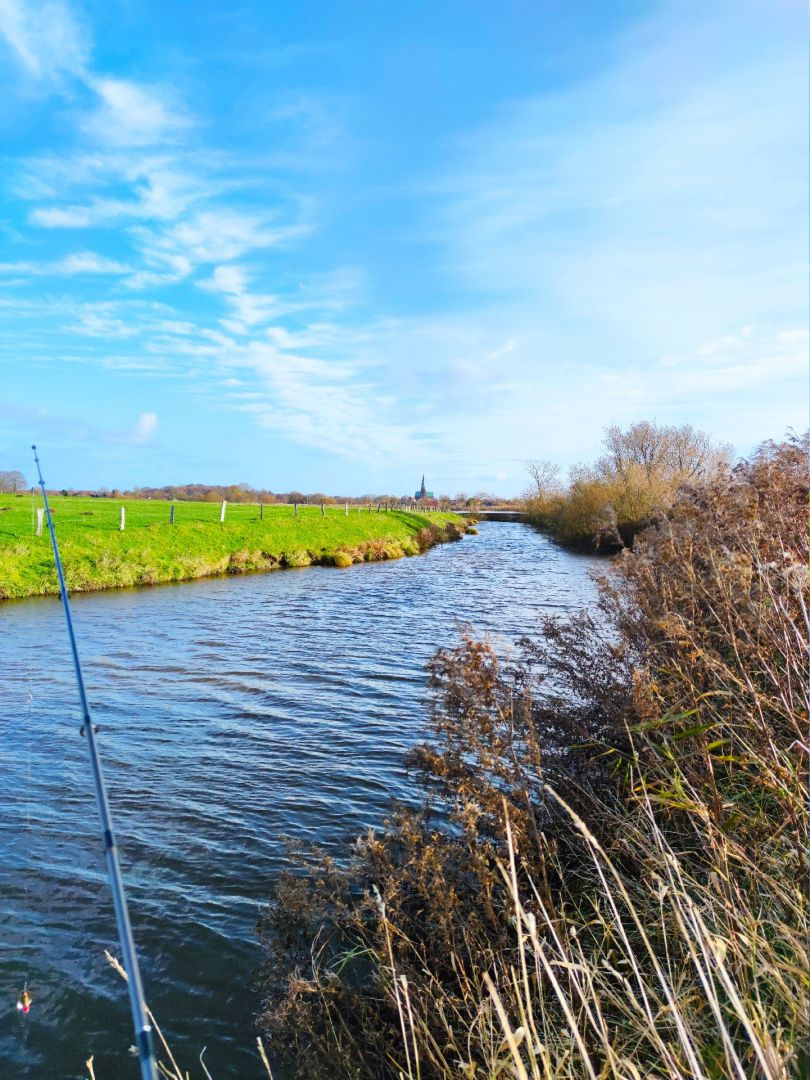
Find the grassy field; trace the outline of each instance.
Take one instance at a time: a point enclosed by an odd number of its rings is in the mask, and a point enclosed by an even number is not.
[[[169,524],[170,504],[162,501],[122,500],[53,496],[51,504],[69,591],[88,591],[314,564],[341,566],[418,554],[436,543],[463,535],[464,521],[450,513],[418,513],[350,507],[347,516],[343,506],[326,507],[324,517],[319,506],[299,506],[297,518],[292,506],[265,505],[263,520],[256,505],[228,504],[225,524],[219,523],[220,503],[175,503],[175,524]],[[35,508],[43,506],[42,499],[29,496],[0,495],[0,599],[52,594],[58,591],[47,524],[41,537],[35,536]],[[126,507],[126,529],[119,530],[120,506]]]

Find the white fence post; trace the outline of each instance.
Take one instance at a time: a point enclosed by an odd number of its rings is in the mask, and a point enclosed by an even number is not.
[[[119,527],[120,531],[125,531],[125,507],[121,505],[120,512],[120,523]]]
[[[224,523],[225,519],[226,511],[226,507],[227,503],[226,500],[222,500],[220,515],[220,523]]]
[[[36,525],[36,536],[42,536],[43,531],[44,515],[45,513],[44,508],[37,508],[36,513],[37,524]]]

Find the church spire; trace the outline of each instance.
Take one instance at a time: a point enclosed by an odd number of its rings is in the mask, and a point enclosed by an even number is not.
[[[420,489],[414,493],[414,500],[427,499],[432,499],[434,494],[426,489],[425,477],[423,473]]]

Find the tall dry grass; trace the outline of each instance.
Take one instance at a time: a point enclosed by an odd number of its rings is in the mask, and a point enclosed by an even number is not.
[[[434,660],[434,738],[411,761],[426,793],[422,812],[396,811],[382,834],[363,837],[346,866],[310,856],[282,884],[262,927],[273,956],[265,973],[263,1029],[294,1062],[296,1076],[407,1077],[776,1078],[808,1074],[807,847],[807,443],[790,440],[765,446],[733,473],[681,493],[673,514],[645,535],[603,582],[600,610],[567,624],[548,624],[540,644],[525,641],[516,659],[504,664],[486,643],[469,639]]]

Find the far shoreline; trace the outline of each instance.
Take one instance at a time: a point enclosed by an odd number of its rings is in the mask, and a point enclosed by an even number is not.
[[[69,497],[55,502],[54,518],[69,591],[72,595],[317,566],[345,568],[362,563],[388,561],[422,554],[436,545],[456,540],[474,529],[474,524],[458,515],[441,511],[345,514],[336,508],[305,507],[293,514],[289,508],[266,508],[260,518],[248,506],[228,507],[234,519],[226,524],[210,520],[211,506],[201,509],[199,504],[186,504],[183,509],[190,519],[176,524],[155,517],[156,503],[126,503],[132,527],[122,531],[116,527],[115,506],[101,507],[96,503]],[[19,521],[10,543],[0,538],[0,601],[59,596],[48,535],[25,535],[25,522]]]

